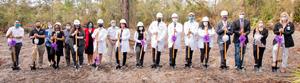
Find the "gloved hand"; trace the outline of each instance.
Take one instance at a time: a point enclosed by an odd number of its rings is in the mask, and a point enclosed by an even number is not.
[[[205,43],[209,42],[210,38],[208,34],[204,36],[204,42],[207,42]]]
[[[171,38],[173,42],[175,42],[177,38],[174,34]]]
[[[9,37],[8,41],[8,45],[11,46],[15,46],[16,44],[16,40],[14,39],[10,39]]]

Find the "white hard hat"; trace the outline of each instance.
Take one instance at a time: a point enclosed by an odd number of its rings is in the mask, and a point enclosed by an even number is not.
[[[20,22],[19,20],[16,20],[15,23]]]
[[[80,21],[76,19],[76,21],[75,19],[73,24],[76,25],[80,25]]]
[[[105,22],[101,19],[98,19],[97,23],[99,24],[103,24]]]
[[[228,14],[229,13],[225,10],[224,10],[222,11],[221,12],[221,16],[227,16]]]
[[[156,15],[157,18],[162,18],[163,16],[164,15],[160,12],[159,11]]]
[[[137,25],[138,26],[144,26],[142,22],[138,22]]]
[[[174,18],[172,17],[177,17],[179,16],[175,13],[173,13],[171,17]]]
[[[209,21],[209,18],[206,16],[202,18],[202,21]]]
[[[125,19],[121,19],[120,22],[121,23],[125,23],[126,25],[126,20]]]
[[[55,25],[57,25],[61,26],[61,23],[60,22],[56,22]]]

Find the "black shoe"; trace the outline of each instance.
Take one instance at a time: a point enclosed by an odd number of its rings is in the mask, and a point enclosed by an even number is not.
[[[185,64],[185,68],[190,68],[190,65],[189,64]]]
[[[203,65],[204,68],[208,68],[208,65],[206,64]]]
[[[152,68],[156,68],[157,67],[156,64],[152,64],[151,67]]]
[[[276,68],[272,66],[272,72],[277,72],[277,69]]]
[[[12,70],[21,70],[20,67],[16,66],[14,66],[10,68],[12,68]]]
[[[56,64],[55,69],[59,69],[59,65],[57,65]]]
[[[117,64],[116,69],[121,69],[121,67],[122,66],[118,65]]]
[[[97,67],[96,63],[90,65],[95,68]]]
[[[32,65],[30,66],[31,70],[36,70],[37,69],[35,65]]]
[[[56,69],[56,65],[54,64],[50,65],[55,69]]]
[[[272,72],[278,72],[279,67],[273,67],[272,65]]]
[[[227,66],[220,66],[220,69],[224,70],[228,70],[229,67]]]

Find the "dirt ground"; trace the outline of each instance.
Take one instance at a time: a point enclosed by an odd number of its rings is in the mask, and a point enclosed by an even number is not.
[[[150,66],[152,63],[152,58],[151,51],[148,51],[145,57],[144,68],[141,69],[135,68],[135,57],[133,54],[133,50],[130,51],[127,63],[128,67],[121,70],[115,70],[114,59],[112,64],[106,59],[110,56],[105,55],[105,59],[99,70],[95,70],[90,67],[85,65],[81,68],[79,72],[74,71],[74,67],[67,67],[64,58],[62,58],[59,70],[55,70],[47,65],[47,54],[44,55],[44,68],[33,71],[30,70],[29,65],[31,63],[31,59],[32,45],[29,40],[28,35],[24,40],[24,44],[22,48],[20,57],[21,59],[21,66],[22,70],[18,71],[12,71],[10,67],[12,63],[7,44],[6,45],[6,40],[2,35],[0,42],[0,82],[3,83],[80,83],[84,82],[89,83],[119,83],[123,82],[130,83],[154,83],[152,82],[161,83],[181,83],[185,82],[190,83],[287,83],[291,82],[296,79],[293,74],[294,71],[298,69],[300,61],[300,47],[298,43],[300,39],[300,31],[295,32],[293,36],[295,43],[295,47],[289,49],[289,55],[288,62],[289,64],[287,73],[275,73],[271,72],[271,56],[272,42],[274,35],[270,30],[267,44],[267,48],[264,55],[263,62],[263,72],[260,73],[253,71],[254,59],[253,61],[252,45],[248,44],[248,49],[245,57],[246,71],[244,72],[236,71],[233,66],[234,66],[234,58],[233,53],[234,49],[232,43],[229,49],[228,58],[227,62],[230,67],[230,69],[226,71],[219,69],[220,61],[220,57],[216,41],[214,43],[215,46],[210,53],[209,68],[207,69],[203,68],[200,63],[200,54],[198,49],[194,54],[193,61],[193,68],[189,69],[185,69],[184,66],[185,51],[180,49],[178,53],[177,64],[177,68],[175,69],[169,68],[168,61],[169,57],[166,49],[161,57],[161,64],[164,66],[160,69],[151,69]],[[250,42],[252,42],[252,37],[250,37]],[[87,60],[85,57],[85,63]]]

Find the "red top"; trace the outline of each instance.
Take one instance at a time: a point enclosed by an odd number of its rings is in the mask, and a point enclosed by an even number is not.
[[[89,28],[84,28],[85,34],[85,39],[86,43],[85,41],[85,47],[88,47],[89,43],[89,39],[90,41],[89,36]],[[93,27],[91,33],[93,33],[95,29]]]

